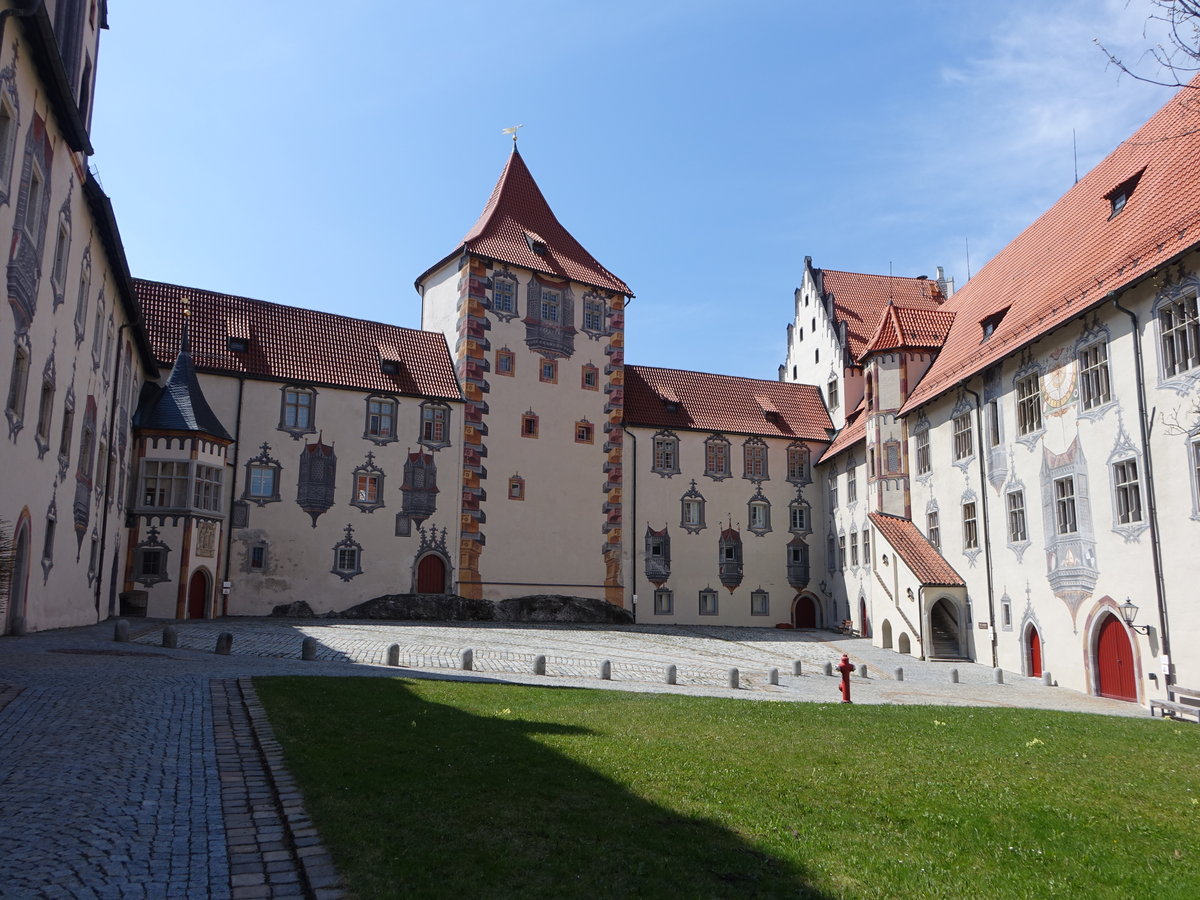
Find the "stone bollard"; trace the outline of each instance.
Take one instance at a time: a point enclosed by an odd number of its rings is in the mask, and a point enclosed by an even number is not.
[[[169,625],[164,628],[162,636],[162,646],[165,648],[178,648],[178,630],[174,625]]]
[[[768,683],[772,685],[779,685],[779,672],[778,668],[771,668],[768,673]]]
[[[730,668],[728,674],[728,679],[729,687],[735,689],[739,687],[739,670],[736,668]]]
[[[895,680],[899,682],[904,682],[904,671],[903,667],[897,667],[895,670]]]
[[[859,664],[858,671],[858,675],[864,679],[868,678],[868,672],[866,664]]]
[[[311,661],[316,659],[317,655],[317,640],[313,637],[309,636],[302,639],[301,654],[301,660]]]
[[[826,661],[823,666],[823,674],[826,676],[833,676],[833,665],[830,661]]]
[[[999,667],[995,667],[993,671],[994,679],[994,684],[1003,684],[1004,682],[1003,670]]]
[[[10,634],[16,637],[25,636],[27,633],[27,619],[23,616],[14,616],[11,621]]]
[[[1042,684],[1045,686],[1053,686],[1053,680],[1049,671],[1044,671],[1042,674]]]
[[[400,645],[394,643],[389,646],[387,651],[386,664],[389,666],[395,667],[399,666]]]
[[[950,669],[949,677],[950,683],[955,684],[959,683],[959,671],[955,668]]]
[[[546,672],[546,655],[536,655],[533,664],[533,674],[545,676]]]
[[[610,660],[603,660],[600,666],[600,672],[599,677],[603,680],[611,680],[612,676],[612,665]]]
[[[465,671],[469,671],[473,670],[473,649],[467,648],[461,651],[461,669]]]
[[[802,672],[802,661],[797,659],[793,663],[793,676],[801,676]]]
[[[673,664],[666,665],[664,679],[666,684],[673,685],[677,684],[677,667]]]
[[[129,642],[129,624],[127,620],[119,619],[115,622],[114,631],[114,641],[119,642]]]
[[[217,638],[214,653],[221,655],[229,655],[231,651],[233,641],[233,637],[232,633],[226,632],[221,632]]]

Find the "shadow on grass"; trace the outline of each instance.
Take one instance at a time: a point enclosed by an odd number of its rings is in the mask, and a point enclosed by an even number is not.
[[[512,687],[487,686],[467,697],[455,696],[456,706],[430,701],[403,680],[269,678],[255,681],[310,811],[352,892],[359,897],[444,896],[547,896],[826,897],[793,862],[771,856],[723,826],[647,800],[597,769],[620,770],[639,766],[637,753],[624,754],[626,737],[581,725],[537,720],[537,707],[523,703],[521,719],[504,706],[515,697]],[[419,691],[436,696],[450,686],[421,685]]]

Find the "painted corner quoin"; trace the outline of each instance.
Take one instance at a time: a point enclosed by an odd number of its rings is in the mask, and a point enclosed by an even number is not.
[[[485,375],[488,366],[486,354],[490,346],[486,333],[491,328],[485,312],[488,278],[486,262],[469,255],[460,272],[457,329],[458,333],[455,351],[465,398],[463,437],[463,471],[460,550],[460,595],[472,599],[482,599],[483,594],[480,571],[480,558],[486,540],[482,527],[485,517],[480,504],[487,498],[484,486],[486,471],[483,465],[487,450],[484,440],[487,434],[486,415],[489,408],[483,396],[490,390]]]
[[[617,294],[608,299],[608,339],[604,351],[608,359],[605,368],[606,381],[604,389],[607,399],[604,409],[607,417],[604,427],[606,437],[604,448],[606,459],[603,465],[605,476],[604,490],[607,497],[603,505],[604,519],[605,596],[606,602],[623,607],[624,592],[621,579],[623,470],[624,358],[624,296]]]

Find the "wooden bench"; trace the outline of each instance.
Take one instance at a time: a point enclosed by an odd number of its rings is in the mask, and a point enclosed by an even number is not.
[[[1177,702],[1180,697],[1200,701],[1200,691],[1186,688],[1176,685],[1172,685],[1167,688],[1170,694],[1176,701],[1158,700],[1152,700],[1149,705],[1152,717],[1154,717],[1156,712],[1163,718],[1169,717],[1175,719],[1193,717],[1200,724],[1200,705],[1194,705]]]
[[[847,619],[842,621],[839,631],[844,634],[853,637],[858,637],[859,633],[855,630],[852,619]]]

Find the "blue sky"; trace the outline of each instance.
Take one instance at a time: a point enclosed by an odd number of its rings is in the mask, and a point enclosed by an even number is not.
[[[1119,75],[1092,41],[1097,38],[1132,60],[1146,47],[1147,0],[1044,0],[821,3],[777,0],[625,2],[341,0],[337,3],[264,0],[223,9],[157,0],[110,0],[109,31],[102,36],[93,135],[99,177],[114,203],[132,270],[137,276],[419,327],[414,277],[452,250],[479,214],[511,148],[500,129],[523,122],[521,152],[562,223],[637,295],[627,311],[627,362],[772,378],[785,353],[785,329],[806,254],[821,268],[932,276],[940,263],[961,284],[977,269],[1073,184],[1072,128],[1082,175],[1168,99],[1172,92]]]

